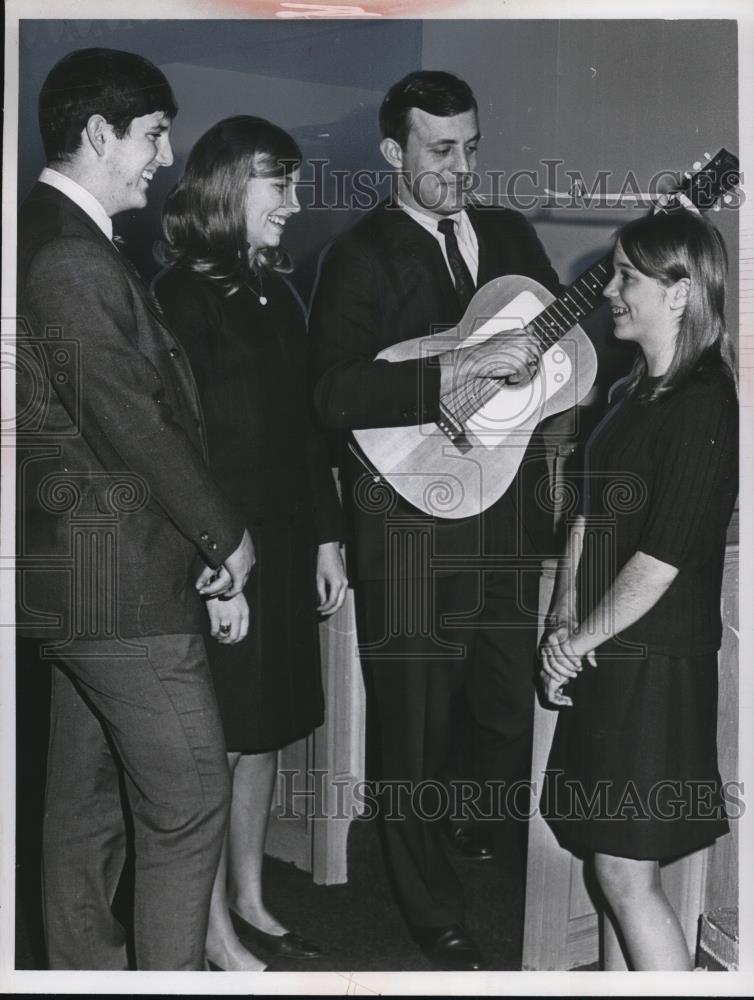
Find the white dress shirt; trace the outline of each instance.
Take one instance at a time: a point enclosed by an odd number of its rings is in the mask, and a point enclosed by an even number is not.
[[[101,203],[85,188],[70,178],[49,167],[45,167],[39,177],[39,181],[56,189],[65,195],[83,210],[101,230],[109,240],[112,240],[113,232],[112,222]]]

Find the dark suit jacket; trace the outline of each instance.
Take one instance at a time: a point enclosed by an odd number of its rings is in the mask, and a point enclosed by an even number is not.
[[[204,460],[200,409],[190,367],[136,272],[87,215],[57,189],[38,183],[20,209],[18,267],[19,348],[17,425],[18,465],[19,622],[46,636],[79,634],[134,636],[198,631],[204,611],[193,587],[199,560],[216,567],[240,544],[244,525],[214,484]]]
[[[325,426],[338,430],[432,422],[438,419],[440,368],[419,359],[395,363],[373,360],[380,351],[393,344],[455,325],[462,316],[452,279],[437,240],[392,203],[382,203],[325,250],[310,315],[315,406]],[[535,485],[547,473],[541,440],[534,439],[517,478],[506,495],[482,517],[447,522],[432,518],[436,554],[455,556],[543,551],[550,537],[550,516],[533,501]],[[534,230],[521,214],[507,209],[479,207],[467,210],[479,242],[478,287],[506,273],[532,277],[556,294],[561,285]],[[344,502],[349,503],[355,540],[355,562],[348,565],[362,579],[378,579],[396,572],[385,567],[385,518],[416,517],[417,512],[397,496],[377,509],[361,500],[359,484],[367,470],[354,454],[355,445],[346,449],[343,466]]]

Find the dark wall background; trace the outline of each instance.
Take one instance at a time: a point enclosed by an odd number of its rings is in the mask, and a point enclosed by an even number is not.
[[[659,172],[687,170],[723,146],[735,153],[738,149],[737,27],[735,21],[693,20],[575,20],[423,22],[423,66],[448,69],[466,78],[479,98],[483,138],[480,160],[481,170],[532,170],[542,180],[535,186],[541,192],[548,183],[544,161],[560,159],[559,188],[569,188],[565,170],[580,171],[590,188],[600,170],[609,171],[609,191],[620,191],[630,170],[643,192]],[[609,249],[613,231],[647,208],[618,208],[534,208],[527,210],[563,281],[570,282]],[[624,372],[633,355],[633,348],[614,342],[609,313],[604,307],[583,324],[597,345],[600,362],[599,381],[603,389]],[[730,209],[711,216],[725,238],[730,258],[728,324],[735,337],[738,330],[738,214]],[[519,187],[528,196],[535,187],[527,179]]]
[[[180,175],[190,146],[210,124],[231,114],[243,112],[267,116],[295,134],[307,157],[328,161],[328,178],[303,194],[303,204],[336,202],[334,171],[377,170],[385,166],[378,151],[377,109],[388,85],[416,67],[449,69],[467,78],[478,96],[483,135],[479,169],[500,171],[533,170],[538,180],[522,184],[521,194],[541,193],[546,183],[543,160],[563,160],[562,170],[580,170],[590,187],[599,169],[611,171],[610,190],[620,190],[627,170],[644,186],[657,171],[684,169],[722,145],[737,151],[737,41],[734,21],[480,21],[291,21],[287,20],[153,21],[26,20],[20,24],[19,198],[28,192],[44,163],[36,118],[37,95],[48,69],[65,53],[82,46],[108,46],[140,52],[160,66],[172,81],[181,109],[172,133],[177,162],[155,175],[148,209],[116,217],[116,228],[128,239],[131,255],[147,277],[157,271],[151,248],[160,235],[159,212],[164,197]],[[38,862],[47,690],[38,670],[19,669],[18,769],[17,928],[25,944],[16,955],[18,968],[42,968]],[[527,210],[563,279],[569,281],[608,250],[611,232],[637,210],[596,208],[544,208],[539,204]],[[310,209],[293,221],[285,237],[298,265],[292,279],[307,300],[322,246],[361,215],[359,208]],[[600,412],[606,386],[629,367],[631,349],[619,348],[609,335],[609,316],[601,309],[585,324],[597,346],[601,365],[598,393],[579,424],[584,432]],[[729,323],[735,333],[738,313],[738,215],[729,209],[713,217],[725,236],[731,258]],[[19,666],[36,665],[35,655],[19,648]]]
[[[565,170],[580,170],[590,188],[599,170],[610,170],[609,190],[620,190],[630,169],[643,191],[659,171],[686,169],[723,145],[737,150],[737,41],[734,21],[560,20],[375,20],[22,21],[20,40],[19,192],[24,196],[44,162],[36,122],[36,95],[49,68],[62,54],[80,46],[105,45],[141,52],[161,67],[173,84],[181,110],[173,129],[176,163],[155,175],[148,209],[116,217],[116,227],[129,242],[131,255],[148,276],[157,270],[151,248],[160,235],[159,207],[180,174],[191,144],[212,122],[243,111],[267,117],[293,132],[308,159],[327,160],[326,168],[305,167],[304,176],[317,184],[301,193],[306,210],[290,226],[285,238],[297,264],[292,280],[308,300],[321,248],[364,211],[346,204],[338,174],[385,169],[378,148],[377,108],[389,84],[417,67],[450,69],[468,79],[478,97],[483,135],[480,170],[504,171],[503,188],[513,170],[534,170],[537,181],[524,179],[517,189],[523,196],[542,192],[549,180],[545,160],[560,160],[558,187],[568,188]],[[612,232],[642,208],[542,208],[540,202],[527,210],[563,279],[570,281],[608,249]],[[602,308],[585,325],[600,351],[602,387],[622,373],[630,362],[631,349],[612,341],[608,313]],[[737,331],[737,214],[729,209],[715,216],[731,253],[729,323]],[[386,181],[375,190],[387,193]]]
[[[349,176],[356,170],[386,167],[377,147],[377,109],[389,85],[421,64],[422,25],[419,21],[350,22],[274,21],[24,21],[20,28],[19,193],[26,194],[44,162],[36,121],[36,96],[51,65],[66,52],[83,46],[105,46],[139,52],[157,64],[168,76],[181,109],[172,129],[175,164],[158,171],[151,186],[148,208],[115,217],[115,227],[128,241],[131,255],[143,271],[155,273],[152,244],[160,235],[159,211],[164,198],[181,174],[189,150],[201,133],[221,118],[240,113],[256,114],[280,124],[295,136],[307,159],[328,160],[327,169],[304,168],[304,178],[327,177],[325,185],[317,183],[318,202],[339,203],[338,170]],[[287,243],[297,264],[293,280],[307,300],[321,249],[335,234],[354,222],[359,210],[314,208],[300,214],[287,232]],[[301,203],[312,205],[314,190],[303,191]]]

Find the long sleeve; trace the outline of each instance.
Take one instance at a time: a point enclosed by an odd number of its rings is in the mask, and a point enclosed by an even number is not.
[[[439,416],[440,370],[438,364],[423,359],[395,362],[374,359],[386,345],[404,339],[397,328],[391,338],[385,324],[390,314],[388,299],[396,293],[386,286],[386,274],[380,262],[361,244],[335,244],[325,253],[310,315],[315,408],[325,427],[340,430],[384,426],[398,426],[435,421]]]
[[[81,395],[76,396],[74,382],[55,385],[56,393],[85,440],[106,469],[125,469],[141,476],[151,501],[157,504],[211,566],[219,566],[239,545],[245,527],[217,488],[199,450],[182,420],[171,406],[173,386],[167,386],[157,366],[146,355],[137,316],[135,294],[123,266],[91,240],[67,236],[48,243],[32,258],[22,293],[22,304],[40,331],[52,324],[63,329],[68,337],[78,342],[80,366],[77,382]],[[164,330],[166,359],[171,340]]]
[[[344,527],[342,510],[329,458],[326,437],[310,421],[307,431],[307,457],[312,493],[312,502],[317,540],[319,544],[331,541],[342,541],[344,537]]]
[[[732,387],[726,392],[714,387],[699,386],[670,410],[658,430],[658,452],[661,456],[650,497],[645,526],[636,546],[640,551],[679,568],[702,559],[707,553],[709,539],[724,530],[737,489],[737,463],[738,441],[737,409]]]

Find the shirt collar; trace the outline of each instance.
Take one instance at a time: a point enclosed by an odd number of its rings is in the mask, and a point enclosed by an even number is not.
[[[45,167],[40,174],[39,181],[56,189],[66,196],[87,214],[109,240],[112,240],[113,232],[112,222],[101,203],[84,187],[69,177],[49,167]]]
[[[436,237],[442,236],[437,229],[440,218],[428,215],[408,205],[398,196],[396,196],[397,202],[400,208],[411,218]],[[466,214],[465,209],[452,215],[442,216],[452,220],[457,228]]]

